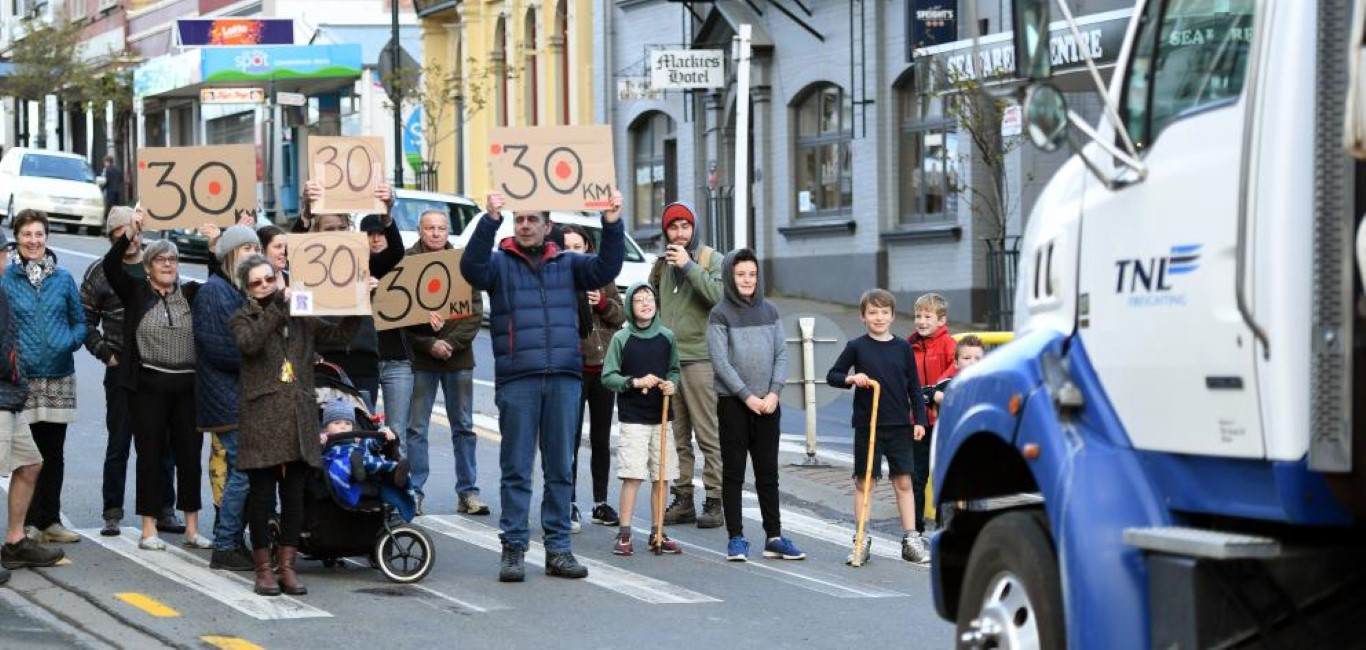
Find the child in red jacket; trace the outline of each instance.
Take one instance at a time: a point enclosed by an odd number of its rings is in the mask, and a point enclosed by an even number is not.
[[[954,375],[957,370],[955,363],[956,345],[947,328],[948,301],[937,293],[929,293],[919,297],[914,304],[914,322],[915,330],[908,338],[915,356],[916,366],[919,370],[921,386],[934,386]],[[913,442],[913,459],[912,480],[916,503],[923,505],[916,511],[915,526],[918,533],[924,533],[924,494],[929,475],[933,427],[937,417],[937,405],[929,401],[926,405],[928,420],[924,425],[929,435]]]

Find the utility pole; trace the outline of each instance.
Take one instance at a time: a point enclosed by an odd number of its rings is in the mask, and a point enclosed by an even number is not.
[[[735,56],[737,65],[736,128],[736,154],[734,188],[734,204],[732,249],[749,247],[748,237],[750,224],[749,205],[749,151],[751,32],[751,25],[743,23],[740,27]]]
[[[391,45],[392,77],[389,86],[393,91],[391,99],[393,126],[393,151],[394,173],[393,187],[398,188],[403,187],[403,142],[402,107],[403,95],[399,38],[399,0],[390,0],[391,8]]]

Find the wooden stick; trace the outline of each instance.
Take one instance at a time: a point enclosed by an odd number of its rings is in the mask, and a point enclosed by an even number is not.
[[[863,564],[862,550],[866,533],[866,524],[871,505],[871,499],[873,487],[872,480],[877,423],[880,395],[880,383],[870,379],[868,383],[873,391],[868,450],[863,483],[865,489],[860,503],[856,510],[856,518],[857,524],[851,566],[858,567]]]
[[[660,429],[660,444],[657,486],[652,497],[652,501],[655,505],[653,516],[653,528],[650,542],[652,548],[658,553],[662,552],[664,511],[666,500],[667,472],[666,468],[667,458],[667,435],[670,407],[670,395],[664,395]]]

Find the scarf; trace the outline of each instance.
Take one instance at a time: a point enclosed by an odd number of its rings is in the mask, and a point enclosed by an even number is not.
[[[20,254],[17,248],[11,250],[9,256],[11,264],[16,264],[20,265],[28,280],[36,289],[40,289],[44,280],[56,271],[55,258],[49,254],[45,254],[38,260],[26,260]]]

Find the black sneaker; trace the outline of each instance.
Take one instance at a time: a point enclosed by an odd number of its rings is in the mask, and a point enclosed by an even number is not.
[[[185,525],[174,512],[164,512],[158,519],[155,529],[159,532],[175,534],[183,534],[185,531]]]
[[[556,553],[546,552],[545,571],[547,575],[573,579],[587,578],[588,569],[579,563],[571,551]]]
[[[123,512],[122,508],[111,508],[104,511],[102,515],[104,524],[100,531],[100,536],[113,537],[120,535],[120,526],[123,516]]]
[[[618,526],[620,522],[618,514],[609,504],[602,502],[595,505],[591,514],[591,523],[607,526]]]
[[[46,567],[55,565],[65,557],[63,551],[42,546],[30,538],[26,537],[17,543],[0,545],[0,565],[7,569],[15,569],[29,567]]]
[[[216,549],[212,552],[210,564],[210,568],[233,571],[254,571],[254,559],[240,547],[226,550]]]
[[[514,545],[505,544],[502,549],[499,576],[499,582],[521,582],[525,581],[524,550]]]
[[[8,569],[0,568],[0,585],[6,584],[10,579],[11,573]]]

